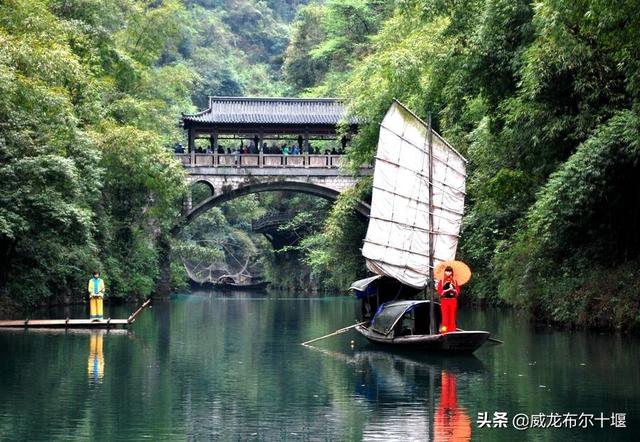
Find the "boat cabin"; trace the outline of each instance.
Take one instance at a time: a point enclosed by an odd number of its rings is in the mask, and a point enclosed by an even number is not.
[[[430,335],[430,301],[426,300],[406,300],[386,303],[382,304],[378,309],[371,322],[370,329],[376,332],[391,338],[402,336],[417,335]],[[434,330],[438,330],[441,322],[441,311],[438,303],[434,304],[434,311],[435,325]]]
[[[402,300],[412,300],[417,298],[420,290],[401,283],[396,279],[380,275],[375,276],[356,281],[351,285],[350,290],[354,290],[356,297],[361,300],[361,310],[360,315],[363,320],[370,320],[378,310],[380,305],[391,301]]]

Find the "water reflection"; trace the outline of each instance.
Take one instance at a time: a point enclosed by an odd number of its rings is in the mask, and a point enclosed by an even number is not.
[[[256,296],[175,296],[171,302],[157,303],[139,317],[130,333],[119,329],[96,335],[78,330],[62,331],[17,330],[0,332],[0,438],[11,434],[11,440],[345,440],[490,440],[494,441],[532,440],[632,440],[631,432],[640,425],[638,357],[640,346],[636,338],[528,329],[528,323],[504,310],[494,315],[491,310],[461,311],[464,328],[488,327],[506,340],[505,346],[485,346],[472,357],[439,357],[381,350],[354,333],[338,335],[317,343],[321,350],[302,347],[300,343],[353,323],[358,305],[348,298],[304,298]],[[568,430],[532,429],[522,433],[512,428],[479,428],[476,419],[480,411],[517,413],[586,412],[627,412],[628,433],[615,429]],[[132,309],[111,307],[111,317],[125,317]]]
[[[456,382],[459,376],[464,382],[472,382],[474,377],[480,375],[484,370],[483,364],[473,356],[458,358],[427,357],[409,353],[392,353],[385,351],[366,351],[356,353],[355,357],[357,368],[356,393],[368,401],[376,404],[375,417],[370,420],[363,433],[365,440],[390,440],[467,441],[471,440],[471,420],[466,409],[458,405]]]
[[[439,403],[435,418],[434,427],[434,441],[469,441],[471,438],[471,421],[465,409],[458,405],[456,378],[456,374],[443,371],[441,373],[441,391]]]
[[[102,330],[92,331],[90,336],[88,366],[88,372],[89,382],[95,384],[102,383],[105,365],[104,361],[103,346],[104,335]]]
[[[486,374],[484,364],[474,356],[442,357],[395,351],[382,350],[374,346],[369,346],[367,350],[359,351],[349,354],[308,345],[308,349],[333,359],[340,360],[354,367],[355,377],[353,382],[356,398],[363,400],[372,407],[373,414],[363,428],[362,439],[371,441],[404,440],[418,440],[442,442],[456,441],[463,442],[470,441],[472,434],[472,421],[466,408],[458,404],[457,383],[459,378],[466,383],[476,382]]]

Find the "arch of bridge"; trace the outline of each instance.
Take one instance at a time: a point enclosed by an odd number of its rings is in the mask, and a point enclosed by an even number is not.
[[[214,189],[213,195],[187,211],[180,223],[173,228],[172,233],[175,235],[199,216],[212,208],[239,197],[255,193],[274,191],[292,191],[312,195],[333,201],[337,200],[341,192],[354,185],[357,180],[353,176],[350,180],[344,178],[340,181],[334,176],[331,183],[314,182],[310,180],[298,181],[289,179],[285,180],[221,180],[216,176],[198,177],[190,177],[189,181],[193,184],[204,181]],[[366,202],[358,201],[354,209],[359,216],[366,220],[370,212],[370,207]]]
[[[204,174],[190,173],[188,177],[189,186],[199,183],[206,185],[211,191],[213,196],[218,196],[231,190],[235,190],[248,185],[259,184],[267,184],[278,185],[278,183],[304,183],[323,188],[329,189],[339,193],[353,187],[358,182],[360,177],[349,175],[344,175],[335,173],[322,175],[303,175],[299,174],[283,175],[254,175],[250,173],[238,174]]]

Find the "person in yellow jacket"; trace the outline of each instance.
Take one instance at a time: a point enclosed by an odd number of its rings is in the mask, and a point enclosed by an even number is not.
[[[103,320],[103,301],[105,290],[105,285],[103,280],[99,276],[99,272],[93,272],[93,278],[90,279],[88,285],[88,291],[90,299],[90,320],[97,321]]]

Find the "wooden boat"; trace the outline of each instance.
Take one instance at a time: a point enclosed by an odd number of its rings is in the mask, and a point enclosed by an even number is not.
[[[491,333],[484,331],[459,331],[441,334],[430,334],[430,300],[405,300],[386,303],[382,305],[369,324],[356,327],[357,331],[373,343],[391,345],[399,348],[410,349],[421,349],[436,352],[471,353],[481,346],[489,337]],[[436,331],[440,321],[439,314],[436,314]],[[435,312],[439,312],[439,306]]]
[[[224,290],[262,290],[267,288],[270,282],[266,281],[259,281],[261,282],[242,284],[230,282],[228,283],[220,283],[215,287]]]
[[[394,101],[380,124],[380,132],[376,154],[370,218],[362,252],[368,269],[374,276],[353,283],[351,287],[362,301],[362,319],[372,321],[367,325],[360,325],[355,329],[372,342],[399,347],[442,352],[473,352],[489,338],[489,332],[483,331],[468,332],[456,331],[440,334],[440,308],[434,299],[434,269],[438,263],[455,259],[464,206],[466,174],[466,160],[438,134],[432,130],[430,120],[426,123],[398,101]],[[425,290],[429,301],[417,300]],[[413,321],[411,327],[401,325]]]
[[[151,299],[148,299],[131,315],[126,319],[107,319],[98,321],[87,319],[36,319],[14,320],[4,320],[0,321],[0,328],[47,328],[51,329],[55,328],[62,329],[98,329],[125,328],[134,323],[138,315],[151,303]]]
[[[267,288],[270,282],[266,281],[261,281],[253,283],[237,283],[229,281],[213,282],[207,282],[207,281],[200,283],[191,281],[191,287],[196,289],[203,288],[216,289],[225,291],[234,290],[263,290]]]

